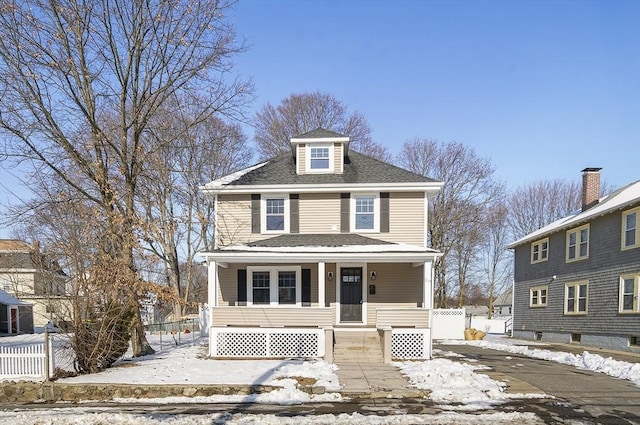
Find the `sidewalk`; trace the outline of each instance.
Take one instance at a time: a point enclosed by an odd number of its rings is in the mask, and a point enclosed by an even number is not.
[[[388,364],[380,363],[337,363],[338,369],[336,373],[342,386],[340,392],[343,396],[351,398],[422,398],[427,394],[423,391],[409,387],[409,382],[399,371],[396,367]]]

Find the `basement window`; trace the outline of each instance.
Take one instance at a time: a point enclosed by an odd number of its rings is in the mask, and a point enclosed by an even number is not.
[[[534,339],[537,341],[541,341],[542,339],[542,337],[543,333],[539,331],[536,331],[534,335]]]
[[[571,342],[574,343],[580,343],[581,341],[581,334],[577,333],[572,333],[571,336]]]
[[[630,336],[628,337],[629,341],[629,346],[632,347],[640,347],[640,336],[637,336],[633,335],[635,336]]]

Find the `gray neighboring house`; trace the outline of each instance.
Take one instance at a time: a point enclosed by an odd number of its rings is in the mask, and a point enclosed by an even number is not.
[[[640,181],[634,182],[599,200],[600,174],[598,167],[583,169],[582,210],[548,225],[509,245],[515,252],[513,337],[563,343],[577,343],[587,346],[640,352],[640,306],[639,302],[640,268]]]
[[[34,332],[33,315],[33,306],[27,302],[21,301],[1,289],[0,290],[0,334],[14,335]]]

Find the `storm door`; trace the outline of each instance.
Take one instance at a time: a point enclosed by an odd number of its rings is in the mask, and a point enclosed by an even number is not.
[[[359,267],[340,268],[340,322],[353,322],[362,323],[362,268]]]

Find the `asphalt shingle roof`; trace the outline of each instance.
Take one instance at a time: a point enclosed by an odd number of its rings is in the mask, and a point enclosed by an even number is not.
[[[358,246],[369,245],[393,245],[393,243],[375,239],[355,234],[284,234],[274,237],[249,243],[246,246],[271,248],[290,247],[316,246],[325,247]]]
[[[321,128],[316,129],[308,132],[294,137],[296,139],[310,138],[308,139],[316,138],[342,138],[347,136],[328,130]]]
[[[436,180],[423,176],[359,153],[351,151],[345,159],[344,174],[297,174],[294,160],[291,153],[282,154],[271,159],[264,165],[244,174],[237,179],[227,183],[227,185],[250,185],[327,184],[390,183],[403,183],[438,182]]]

